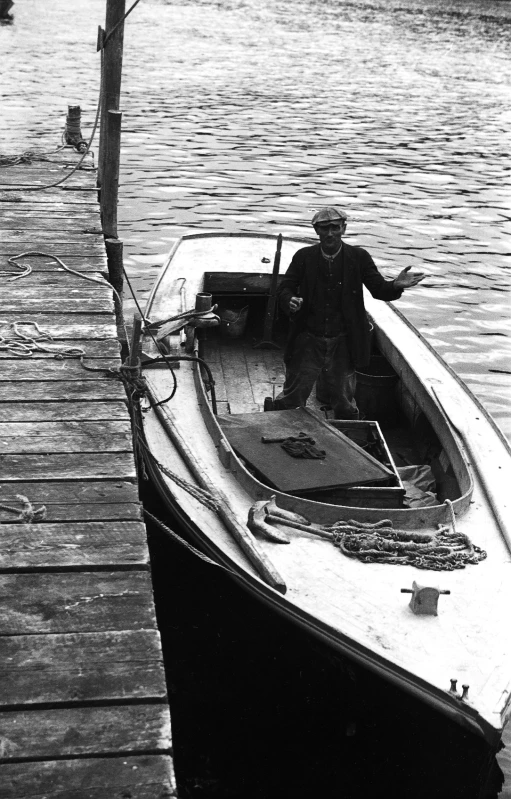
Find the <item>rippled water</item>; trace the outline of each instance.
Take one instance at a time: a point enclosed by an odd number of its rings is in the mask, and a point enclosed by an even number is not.
[[[511,438],[510,257],[511,3],[486,0],[351,0],[233,0],[181,2],[142,0],[126,23],[122,107],[124,114],[119,234],[125,242],[126,265],[140,299],[144,298],[173,239],[190,229],[308,233],[313,210],[324,204],[341,204],[349,214],[348,240],[367,247],[383,271],[392,276],[407,264],[427,272],[427,280],[398,304],[466,381]],[[57,0],[16,0],[14,24],[0,26],[2,116],[0,120],[1,150],[14,153],[33,145],[36,136],[45,147],[57,144],[68,102],[82,105],[84,134],[92,127],[98,91],[97,25],[104,25],[104,0],[80,3]]]
[[[511,436],[510,289],[510,157],[511,5],[506,2],[378,1],[340,2],[336,0],[181,2],[142,0],[126,24],[122,106],[124,114],[120,233],[125,242],[126,262],[140,297],[147,291],[174,237],[192,228],[304,233],[314,209],[323,203],[341,203],[349,212],[348,240],[366,246],[384,271],[393,276],[405,265],[427,270],[428,278],[421,288],[407,294],[399,305],[485,403],[507,434]],[[50,143],[58,133],[68,101],[82,104],[84,132],[92,125],[98,86],[97,25],[104,23],[104,0],[79,4],[56,0],[17,0],[14,26],[1,26],[3,127],[8,151],[32,144],[34,133]]]

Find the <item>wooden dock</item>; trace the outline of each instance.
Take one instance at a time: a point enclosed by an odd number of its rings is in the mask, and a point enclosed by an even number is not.
[[[118,375],[121,362],[112,290],[107,281],[107,263],[97,200],[95,170],[79,170],[61,187],[38,191],[2,191],[6,186],[45,185],[59,180],[80,157],[70,147],[46,160],[0,167],[0,770],[0,798],[91,799],[159,799],[176,795],[172,767],[169,713],[159,634],[156,623],[145,526],[143,522],[125,388]],[[30,275],[11,281],[18,271],[7,259],[28,251],[46,253],[17,262],[32,267]],[[82,348],[85,365],[101,371],[87,371],[79,357],[55,357],[62,348]],[[91,282],[67,271],[48,255],[58,256],[70,268],[103,282]],[[33,350],[30,357],[16,344],[16,340]]]

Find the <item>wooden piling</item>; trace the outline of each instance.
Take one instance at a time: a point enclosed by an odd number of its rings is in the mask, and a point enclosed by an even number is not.
[[[98,164],[98,185],[102,188],[105,165],[107,156],[106,133],[106,119],[108,111],[117,111],[120,107],[120,99],[123,55],[124,25],[123,18],[125,14],[125,0],[107,0],[105,27],[105,34],[108,39],[104,48],[103,61],[103,83]]]
[[[101,189],[101,208],[103,231],[106,239],[117,239],[117,217],[120,162],[120,148],[122,112],[109,110],[106,116],[106,134],[105,138],[106,158],[104,165],[103,178]]]

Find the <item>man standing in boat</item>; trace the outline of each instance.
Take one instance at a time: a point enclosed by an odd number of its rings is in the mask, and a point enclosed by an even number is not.
[[[425,277],[424,273],[412,273],[408,266],[393,280],[387,280],[380,274],[368,252],[360,247],[349,245],[342,241],[347,225],[347,213],[336,207],[326,207],[317,212],[311,220],[320,243],[297,250],[279,288],[279,304],[290,319],[290,332],[284,355],[286,377],[283,389],[274,402],[276,410],[305,406],[316,380],[316,394],[319,401],[332,407],[336,419],[359,419],[359,413],[355,399],[356,369],[361,370],[368,365],[370,357],[370,328],[364,304],[363,293],[364,284],[376,299],[390,301],[400,298],[404,290],[416,285]]]

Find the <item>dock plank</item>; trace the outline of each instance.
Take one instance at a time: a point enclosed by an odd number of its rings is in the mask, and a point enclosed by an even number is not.
[[[79,239],[75,242],[63,241],[52,241],[49,239],[43,242],[38,240],[37,251],[42,251],[47,254],[54,255],[58,257],[68,265],[67,258],[70,256],[76,255],[78,250],[82,257],[104,257],[104,242],[103,245],[99,237],[94,237],[94,241]],[[35,251],[34,240],[25,232],[23,236],[13,237],[6,239],[2,236],[2,241],[0,244],[0,256],[5,256],[9,257],[31,251]]]
[[[0,454],[0,481],[55,480],[83,480],[87,479],[96,480],[100,478],[107,480],[136,480],[136,472],[132,452],[113,453],[95,452],[94,453],[66,454],[24,454],[20,455]]]
[[[142,507],[139,501],[137,484],[124,481],[57,482],[34,482],[13,481],[0,483],[0,522],[11,523],[17,519],[23,505],[18,496],[26,497],[34,507],[45,506],[46,510],[45,522],[107,521],[142,520]]]
[[[150,699],[163,700],[167,697],[159,633],[155,630],[130,631],[53,635],[4,636],[0,638],[0,658],[4,664],[0,686],[0,708],[39,704],[78,703]]]
[[[64,208],[70,205],[97,206],[97,189],[72,187],[68,190],[64,185],[50,189],[46,189],[40,194],[25,190],[25,184],[18,183],[18,191],[2,191],[2,184],[0,184],[0,202],[8,204],[11,203],[24,203],[28,206],[34,206],[45,207],[49,213],[55,208]]]
[[[57,255],[63,263],[80,274],[76,275],[66,269],[58,262],[46,255],[28,256],[17,262],[31,267],[32,271],[25,277],[19,277],[21,271],[8,263],[7,258],[17,254],[12,252],[12,247],[5,247],[0,240],[0,256],[4,262],[3,269],[12,273],[16,279],[6,278],[5,283],[9,286],[18,286],[28,284],[32,286],[40,285],[85,286],[89,285],[94,286],[94,282],[86,279],[89,277],[103,279],[107,282],[108,269],[107,262],[104,252],[99,251],[94,255],[85,256],[74,251],[64,259],[61,255]],[[80,277],[82,273],[87,277]]]
[[[78,568],[90,570],[95,568],[112,569],[113,567],[148,568],[149,560],[145,527],[141,522],[113,521],[109,523],[102,522],[48,523],[3,523],[0,527],[0,572],[43,570],[63,571]]]
[[[156,629],[150,576],[147,571],[92,572],[0,574],[0,635],[17,635],[86,632],[118,630]]]
[[[91,208],[88,214],[84,209],[67,210],[60,213],[53,212],[50,219],[36,210],[30,211],[20,208],[18,212],[11,210],[3,210],[0,222],[0,230],[17,229],[40,231],[58,229],[63,231],[67,230],[74,231],[78,228],[91,228],[100,226],[100,216]]]
[[[20,308],[18,312],[5,313],[2,319],[2,327],[16,322],[23,335],[32,336],[38,333],[33,324],[37,324],[42,332],[55,339],[89,338],[93,339],[116,338],[117,330],[112,314],[106,313],[98,315],[84,314],[50,314],[34,312],[30,313]]]
[[[101,277],[101,272],[88,275],[84,272],[79,274],[95,279],[91,280],[72,275],[49,273],[31,273],[26,277],[11,278],[7,280],[13,284],[8,286],[8,292],[2,293],[2,302],[7,296],[9,300],[16,299],[20,301],[20,307],[29,298],[41,298],[45,300],[60,300],[65,303],[70,299],[83,299],[87,302],[91,299],[103,298],[113,299],[113,290],[109,283]],[[67,305],[60,305],[58,312],[62,313],[63,308],[67,308]],[[104,312],[109,312],[113,310],[111,303]]]
[[[104,521],[115,521],[124,520],[129,521],[142,520],[143,516],[141,506],[139,502],[117,504],[113,503],[89,504],[82,503],[78,504],[65,504],[63,499],[62,504],[51,503],[45,503],[46,512],[45,521],[50,522]],[[0,507],[0,522],[11,522],[16,516],[12,513]],[[4,498],[0,495],[0,500]]]
[[[82,401],[48,402],[29,401],[25,402],[15,400],[0,404],[0,422],[34,422],[41,421],[54,422],[62,420],[82,420],[87,421],[115,419],[128,419],[128,412],[125,397],[119,401],[114,402],[98,401],[87,403]]]
[[[138,501],[138,486],[132,481],[115,480],[107,481],[98,479],[84,482],[79,481],[69,482],[28,482],[18,481],[0,482],[0,501],[8,504],[14,502],[17,494],[29,495],[29,499],[34,503],[79,505],[90,504],[132,503]]]
[[[0,727],[2,731],[2,749],[0,755],[0,763],[15,759],[53,758],[57,757],[117,754],[124,752],[143,753],[162,753],[170,747],[170,723],[168,707],[157,704],[105,707],[90,707],[65,709],[21,711],[16,713],[0,712]]]
[[[124,386],[116,379],[103,380],[96,377],[96,380],[70,380],[40,382],[20,381],[13,383],[0,383],[0,403],[7,402],[11,403],[16,401],[25,402],[32,400],[36,402],[45,401],[55,401],[66,402],[79,400],[83,402],[113,400],[122,400],[125,396]]]
[[[67,313],[71,314],[75,313],[102,314],[113,311],[114,302],[112,297],[66,297],[68,298],[50,296],[50,292],[45,296],[33,288],[26,291],[26,295],[22,300],[14,295],[0,297],[0,312],[8,314],[17,313],[21,307],[24,314],[41,313],[62,313],[64,306]]]
[[[7,436],[37,437],[70,436],[95,436],[102,435],[106,438],[112,435],[121,434],[131,434],[131,428],[130,419],[119,420],[90,421],[86,420],[82,422],[70,420],[60,421],[50,421],[0,422],[0,438]]]
[[[177,796],[171,758],[165,755],[145,755],[137,757],[127,756],[73,760],[43,761],[32,763],[8,763],[3,766],[1,772],[3,783],[0,789],[0,799],[129,799],[167,799]]]
[[[81,435],[77,433],[71,436],[67,435],[12,436],[0,434],[0,448],[4,454],[44,454],[50,452],[54,454],[96,452],[130,452],[132,448],[132,437],[130,433],[113,433],[109,435],[92,435],[85,433]]]
[[[33,382],[67,380],[83,380],[96,381],[111,374],[111,370],[119,368],[120,362],[118,358],[96,358],[91,366],[94,371],[86,369],[80,359],[75,357],[44,359],[39,360],[37,356],[29,359],[22,358],[3,361],[0,373],[0,382],[10,382],[29,381]],[[85,366],[88,366],[87,357],[85,356]],[[83,349],[87,352],[87,344]],[[48,343],[49,348],[53,345]]]

